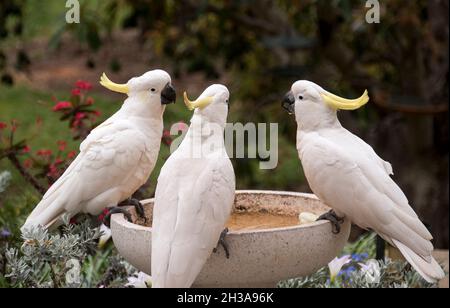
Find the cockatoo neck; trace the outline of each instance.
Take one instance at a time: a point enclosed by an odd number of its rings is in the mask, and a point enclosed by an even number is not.
[[[131,96],[126,99],[120,111],[122,113],[126,116],[131,117],[136,117],[140,118],[158,120],[162,120],[163,115],[165,108],[165,106],[161,104],[160,99],[156,96],[152,97],[144,93]]]
[[[192,120],[196,121],[200,121],[204,123],[208,123],[213,125],[217,125],[223,128],[225,127],[226,123],[228,110],[226,105],[224,103],[223,105],[209,106],[202,110],[198,108],[194,111],[194,113]]]
[[[196,110],[196,111],[191,119],[191,127],[194,127],[196,131],[200,133],[203,129],[203,131],[207,131],[208,128],[221,131],[223,133],[226,123],[226,119],[220,119],[220,117],[215,118],[210,116],[206,116]]]
[[[145,97],[131,96],[127,98],[119,111],[106,121],[106,123],[115,120],[126,120],[134,124],[136,128],[149,138],[157,140],[163,134],[163,115],[165,108],[159,101],[146,100]]]
[[[191,123],[188,131],[177,152],[177,155],[184,155],[190,158],[205,158],[218,155],[226,157],[226,152],[224,140],[224,125],[219,125],[206,120],[198,114],[194,114],[191,120]]]
[[[309,110],[302,113],[302,110],[296,110],[296,120],[298,125],[298,129],[304,131],[317,131],[321,129],[337,128],[342,127],[338,119],[336,111],[328,108],[326,109]]]
[[[225,122],[221,125],[217,123],[209,121],[200,115],[198,114],[194,114],[190,122],[189,130],[185,139],[187,143],[188,143],[195,147],[201,146],[204,147],[209,144],[213,144],[217,147],[222,148],[224,147],[224,132]]]

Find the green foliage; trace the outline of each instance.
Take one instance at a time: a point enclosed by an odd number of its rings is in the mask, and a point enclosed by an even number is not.
[[[329,279],[329,275],[328,271],[326,267],[322,268],[314,274],[310,276],[302,278],[292,279],[280,282],[278,285],[279,288],[327,288],[327,280]]]
[[[363,235],[356,242],[347,244],[342,253],[344,255],[349,255],[353,258],[350,263],[346,264],[335,279],[331,282],[329,269],[326,267],[322,268],[314,274],[307,277],[298,278],[280,282],[278,286],[282,288],[433,288],[438,285],[427,283],[408,263],[400,261],[394,261],[387,259],[386,261],[374,260],[376,248],[376,233],[368,233]],[[363,269],[361,264],[368,264],[373,261],[379,272],[379,282],[372,282],[367,279],[366,273]]]
[[[55,234],[51,234],[42,227],[36,227],[23,231],[23,237],[24,243],[20,251],[15,248],[8,249],[5,254],[8,264],[6,277],[10,279],[12,286],[19,287],[62,287],[64,284],[64,277],[71,268],[67,265],[70,260],[75,260],[81,263],[95,249],[96,241],[100,236],[98,229],[91,229],[87,221],[79,226],[69,225],[65,226],[63,235]]]
[[[3,283],[12,287],[37,287],[41,288],[52,287],[115,287],[124,286],[127,277],[136,271],[114,254],[111,248],[101,251],[97,249],[97,243],[101,233],[98,228],[93,225],[91,220],[87,219],[78,225],[67,224],[58,232],[51,233],[41,227],[32,228],[24,231],[23,236],[24,243],[21,248],[3,248],[3,260],[5,272]]]
[[[360,255],[363,254],[367,254],[367,258],[372,259],[376,257],[376,242],[377,234],[373,232],[367,232],[359,237],[358,240],[352,243],[348,243],[344,248],[341,254],[344,255],[351,255],[356,254]]]
[[[0,84],[10,85],[14,85],[14,79],[11,74],[11,70],[8,66],[8,61],[11,57],[3,48],[1,41],[10,37],[21,36],[23,31],[23,8],[24,0],[3,0],[0,6]],[[17,53],[16,60],[16,68],[19,70],[24,70],[29,63],[28,55],[22,50]]]
[[[57,27],[49,41],[50,48],[54,49],[60,47],[62,37],[65,33],[69,33],[76,38],[79,43],[88,47],[91,51],[95,52],[99,50],[103,43],[103,39],[110,34],[117,24],[122,18],[120,1],[116,1],[80,0],[80,16],[82,16],[82,21],[78,24],[70,24],[66,23],[64,14],[61,15],[58,21],[59,26]]]
[[[386,260],[387,261],[379,261],[380,275],[380,283],[373,284],[369,282],[361,271],[357,271],[350,274],[347,287],[352,288],[436,288],[437,284],[431,284],[427,282],[421,277],[419,273],[412,269],[412,268],[407,262]]]
[[[435,285],[427,283],[416,271],[412,270],[406,262],[386,260],[388,261],[378,261],[380,272],[380,279],[379,283],[372,283],[367,280],[364,272],[358,269],[349,274],[349,277],[339,283],[331,284],[329,278],[328,268],[324,267],[314,274],[310,276],[302,278],[289,280],[279,284],[279,287],[284,288],[434,288],[437,286]]]

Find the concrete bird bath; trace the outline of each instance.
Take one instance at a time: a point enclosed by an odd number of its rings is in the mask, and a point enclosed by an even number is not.
[[[274,287],[281,280],[309,275],[326,265],[341,251],[348,239],[351,225],[347,220],[343,223],[340,234],[333,234],[331,223],[327,221],[320,221],[298,226],[298,215],[303,212],[309,212],[319,215],[330,210],[312,194],[272,191],[236,191],[235,212],[240,213],[230,221],[230,231],[226,239],[230,247],[231,259],[226,259],[223,249],[219,247],[218,252],[212,254],[194,283],[194,287]],[[151,275],[151,228],[128,222],[122,214],[114,214],[111,220],[111,226],[113,241],[120,254],[129,262],[139,270]],[[143,202],[146,209],[146,213],[150,218],[153,200],[147,200]],[[236,220],[244,220],[244,227],[238,227],[240,222]],[[131,206],[130,211],[136,220],[135,211]],[[251,222],[245,222],[247,213]],[[288,217],[280,221],[279,217]],[[269,216],[275,219],[266,220]]]

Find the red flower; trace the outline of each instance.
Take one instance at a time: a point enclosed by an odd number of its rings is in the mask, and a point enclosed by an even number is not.
[[[171,136],[170,131],[166,130],[163,131],[162,142],[168,146],[170,146],[171,145],[173,141]]]
[[[94,112],[93,110],[93,115],[96,117],[100,117],[101,116],[101,112],[97,110],[95,110]]]
[[[88,97],[86,100],[85,104],[88,105],[93,105],[94,103],[94,99],[92,97]]]
[[[73,159],[76,155],[77,153],[74,151],[72,151],[68,153],[67,158],[69,159]]]
[[[49,172],[48,170],[47,176],[54,178],[58,177],[58,171],[57,167],[53,164],[52,163],[49,167]]]
[[[22,149],[22,153],[25,154],[30,152],[31,150],[31,148],[27,145]]]
[[[59,151],[65,151],[65,150],[67,146],[67,142],[63,141],[59,141],[57,142]]]
[[[38,150],[36,154],[39,156],[43,157],[50,156],[52,155],[52,151],[51,150],[41,149],[42,150]]]
[[[72,123],[72,128],[74,128],[74,129],[80,126],[81,126],[81,121],[79,120],[74,120]]]
[[[0,122],[0,130],[6,129],[7,128],[7,124],[3,122]]]
[[[28,169],[32,167],[33,163],[34,162],[30,159],[28,159],[24,161],[24,167]]]
[[[55,165],[59,165],[64,163],[64,161],[60,158],[56,158],[55,162],[54,163]]]
[[[65,101],[61,101],[63,102],[59,102],[53,107],[53,111],[55,112],[63,110],[72,108],[73,107],[71,102]]]
[[[77,88],[75,90],[74,88],[71,92],[72,96],[80,96],[81,94],[81,90]]]
[[[98,219],[99,222],[103,222],[105,217],[104,214],[100,214],[97,219]]]
[[[106,207],[98,217],[98,219],[97,217],[98,221],[103,222],[105,217],[109,214],[109,209],[107,208]]]
[[[92,89],[92,85],[88,82],[86,81],[80,80],[75,83],[76,88],[80,89],[81,90],[90,90]]]
[[[169,130],[164,130],[163,133],[163,137],[170,137],[171,135]]]
[[[77,112],[75,116],[75,119],[79,121],[80,120],[86,117],[86,114],[82,112]]]

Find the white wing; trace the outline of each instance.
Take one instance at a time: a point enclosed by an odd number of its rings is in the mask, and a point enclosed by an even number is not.
[[[305,134],[300,144],[300,155],[307,179],[314,193],[327,204],[338,212],[345,215],[355,223],[364,228],[373,230],[393,245],[400,249],[411,264],[429,281],[442,277],[442,270],[433,259],[431,255],[433,247],[430,241],[432,237],[410,206],[407,199],[401,190],[391,178],[385,164],[380,163],[380,158],[376,156],[370,146],[361,146],[361,140],[355,138],[353,144],[348,137],[342,138],[336,134],[331,138],[326,138],[319,132]]]
[[[137,130],[130,122],[122,120],[115,123],[111,123],[93,131],[81,145],[79,155],[60,178],[47,192],[28,218],[25,226],[37,224],[48,227],[66,213],[73,216],[80,212],[86,212],[96,215],[105,207],[114,206],[127,197],[126,194],[131,194],[138,188],[140,183],[144,183],[148,175],[138,165],[144,161],[148,162],[148,158],[145,154],[148,150],[149,145],[144,135]]]
[[[232,210],[235,191],[235,180],[233,168],[228,158],[197,159],[181,158],[172,155],[164,166],[159,177],[155,197],[155,207],[153,216],[152,245],[152,282],[154,287],[190,287],[194,281],[216,245]]]
[[[392,175],[393,171],[391,164],[379,157],[372,147],[357,136],[353,134],[345,128],[340,129],[332,129],[320,131],[319,134],[325,138],[329,140],[339,140],[339,145],[350,152],[352,152],[356,155],[361,153],[365,153],[365,156],[370,159],[372,163],[379,165],[381,168],[385,170],[387,174]]]

